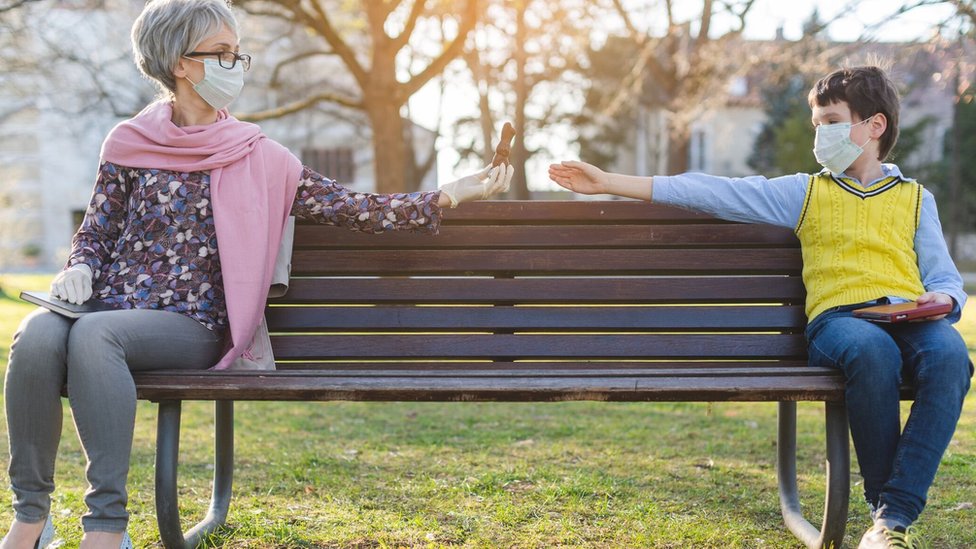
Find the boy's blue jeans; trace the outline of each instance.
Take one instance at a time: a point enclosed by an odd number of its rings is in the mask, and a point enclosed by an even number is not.
[[[865,499],[883,517],[909,525],[915,521],[925,506],[928,490],[932,483],[944,452],[952,438],[973,371],[966,346],[960,334],[945,320],[889,324],[876,323],[852,317],[851,311],[863,305],[836,308],[822,313],[806,329],[810,365],[835,367],[843,371],[847,379],[846,396],[851,434],[864,483]],[[899,386],[904,379],[916,386],[916,396],[905,426],[901,429]]]

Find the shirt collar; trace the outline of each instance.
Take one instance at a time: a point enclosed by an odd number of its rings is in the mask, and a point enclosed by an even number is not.
[[[835,176],[839,179],[842,179],[863,188],[868,188],[889,177],[896,177],[904,181],[913,181],[913,180],[905,177],[898,166],[892,163],[883,163],[881,165],[883,176],[866,184],[859,181],[855,178],[849,176],[845,173]],[[829,170],[824,169],[824,172],[829,174]]]

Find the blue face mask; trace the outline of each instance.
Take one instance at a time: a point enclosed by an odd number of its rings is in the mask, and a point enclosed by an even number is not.
[[[224,109],[238,97],[244,85],[244,64],[239,62],[231,69],[222,68],[216,59],[209,58],[202,61],[189,57],[184,58],[204,63],[205,77],[197,84],[188,78],[194,89],[209,105],[218,110]]]
[[[855,126],[868,122],[870,117],[854,125],[850,123],[824,124],[817,126],[813,152],[818,163],[836,175],[842,174],[863,152],[863,147],[871,140],[870,136],[864,144],[859,146],[852,141],[850,135],[851,129]]]

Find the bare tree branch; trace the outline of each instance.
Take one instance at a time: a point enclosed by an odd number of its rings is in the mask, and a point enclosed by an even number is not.
[[[357,58],[354,51],[338,33],[319,2],[312,2],[316,15],[309,14],[300,8],[300,18],[311,24],[320,35],[324,38],[343,61],[361,87],[365,88],[368,84],[369,77],[366,71]]]
[[[613,4],[618,15],[622,18],[629,34],[633,36],[642,36],[645,34],[636,28],[631,19],[629,11],[623,6],[620,0],[613,0]]]
[[[248,14],[258,16],[279,19],[291,23],[295,23],[296,21],[295,17],[288,13],[278,11],[257,9],[258,8],[243,8]]]
[[[272,87],[276,87],[280,85],[280,72],[287,66],[313,57],[322,56],[328,56],[335,55],[336,52],[324,50],[313,50],[311,51],[304,52],[284,59],[276,64],[273,70],[269,85]]]
[[[708,41],[709,39],[708,35],[710,31],[711,20],[713,13],[713,0],[703,0],[703,4],[699,31],[696,42],[700,44],[701,42]]]
[[[41,0],[14,0],[13,3],[6,5],[0,5],[0,13],[14,10],[23,6],[31,2],[37,2]]]
[[[456,37],[425,69],[403,84],[398,99],[401,103],[415,93],[434,77],[442,73],[447,64],[456,58],[461,51],[467,39],[468,35],[478,21],[478,0],[467,0],[464,12],[458,28]]]
[[[396,51],[401,50],[408,42],[415,29],[420,16],[424,13],[427,2],[427,0],[415,0],[410,14],[403,30],[399,35],[392,40],[392,45]]]
[[[331,102],[346,107],[356,109],[364,109],[362,101],[352,99],[340,95],[329,93],[321,93],[300,100],[281,107],[252,113],[242,114],[237,117],[243,120],[253,122],[258,122],[270,119],[278,118],[301,111],[314,105],[321,102]]]

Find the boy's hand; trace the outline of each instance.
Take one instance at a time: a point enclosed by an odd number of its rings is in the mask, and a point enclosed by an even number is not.
[[[566,189],[583,194],[598,194],[609,193],[610,179],[608,174],[602,170],[588,163],[576,161],[565,161],[559,164],[552,164],[549,168],[550,179]]]
[[[937,303],[953,305],[954,307],[954,300],[949,295],[938,292],[926,292],[915,301],[922,304],[927,303]],[[948,315],[941,315],[924,319],[925,320],[939,320],[944,318]]]

